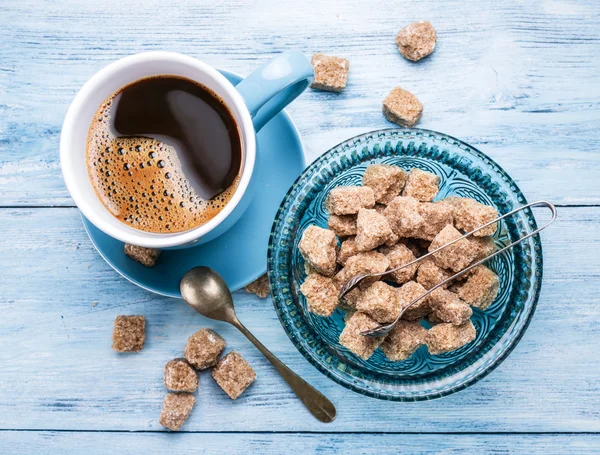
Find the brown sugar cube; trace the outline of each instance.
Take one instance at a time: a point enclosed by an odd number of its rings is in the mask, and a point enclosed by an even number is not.
[[[220,356],[226,345],[225,340],[213,330],[204,328],[199,330],[189,337],[184,350],[184,356],[187,361],[198,370],[203,370],[216,364]]]
[[[359,274],[370,273],[381,273],[386,271],[389,265],[389,261],[386,256],[378,252],[372,251],[360,253],[347,259],[346,263],[343,268],[339,271],[335,277],[336,286],[342,287],[348,280]],[[361,281],[359,285],[361,289],[365,289],[372,284],[380,279],[376,277],[371,277]]]
[[[428,290],[445,280],[449,278],[453,275],[453,272],[438,267],[432,259],[427,258],[420,261],[416,281]],[[442,286],[444,288],[448,287],[449,283]]]
[[[331,316],[337,306],[338,300],[338,289],[335,285],[332,278],[326,277],[315,273],[308,276],[299,289],[306,298],[309,311],[320,316]]]
[[[161,412],[159,421],[161,425],[173,431],[178,431],[185,422],[191,413],[196,401],[195,397],[191,394],[187,393],[169,393],[164,397],[163,407]]]
[[[488,257],[496,251],[496,246],[492,237],[475,237],[471,236],[467,237],[476,250],[476,255],[473,261],[478,261]]]
[[[337,245],[337,239],[335,235],[332,231],[312,225],[307,227],[302,236],[298,246],[301,254],[306,262],[315,270],[319,273],[326,276],[333,276],[336,269]]]
[[[422,286],[414,281],[409,281],[399,288],[397,291],[399,295],[402,309],[407,307],[417,298],[425,294],[428,291]],[[402,319],[412,321],[417,320],[428,314],[431,311],[428,297],[425,297],[416,302],[416,303],[403,313]]]
[[[198,386],[198,374],[185,359],[178,358],[168,361],[164,368],[164,376],[163,380],[166,388],[171,391],[178,392],[193,392],[197,390]]]
[[[220,387],[227,393],[231,399],[236,400],[257,378],[255,371],[241,355],[235,351],[231,351],[221,359],[212,371],[212,376]]]
[[[143,349],[145,341],[145,316],[135,315],[130,316],[118,315],[115,320],[112,338],[112,348],[118,352],[138,352]]]
[[[383,323],[393,322],[398,316],[401,310],[399,297],[396,289],[383,282],[378,281],[362,292],[356,303],[356,310],[366,314],[378,322]]]
[[[360,209],[357,218],[357,233],[355,239],[357,249],[362,252],[372,250],[385,243],[392,234],[390,224],[385,216],[372,209]]]
[[[428,202],[432,201],[439,191],[440,177],[434,174],[414,167],[410,172],[406,184],[402,193],[403,196],[410,196],[422,202]]]
[[[393,269],[409,263],[415,260],[416,258],[410,249],[406,245],[399,243],[391,247],[382,247],[379,251],[387,257],[390,263],[389,269]],[[386,278],[398,284],[402,284],[413,279],[418,267],[418,263],[405,267],[386,276]]]
[[[314,70],[314,79],[311,84],[311,88],[321,90],[336,92],[340,92],[345,88],[349,71],[349,62],[347,59],[333,56],[329,56],[319,53],[313,55],[312,59],[312,63]]]
[[[474,247],[466,237],[434,254],[433,255],[434,261],[439,267],[453,270],[455,272],[461,271],[470,264],[471,264],[477,253]],[[451,225],[447,225],[433,240],[429,248],[430,252],[435,250],[462,236],[462,234]]]
[[[460,325],[469,320],[472,314],[472,310],[469,305],[455,294],[454,293],[444,289],[438,288],[430,294],[429,299],[430,305],[433,312],[440,319],[444,322],[451,323],[455,325]]]
[[[385,337],[374,337],[364,336],[360,333],[379,327],[378,323],[367,315],[359,312],[356,312],[348,319],[339,339],[341,345],[345,347],[364,360],[368,360],[383,341]]]
[[[396,43],[401,54],[407,59],[415,62],[429,55],[434,51],[436,43],[436,30],[429,21],[418,21],[408,25],[399,31],[396,37]]]
[[[415,233],[418,238],[430,241],[434,239],[435,237],[445,226],[453,224],[453,212],[452,207],[447,204],[424,202],[419,205],[419,212],[423,219],[424,220],[422,228]]]
[[[138,262],[147,267],[153,267],[156,263],[162,251],[158,249],[142,247],[129,244],[126,243],[124,246],[124,251],[126,255]]]
[[[387,95],[383,102],[383,113],[387,120],[402,126],[411,128],[415,126],[421,118],[423,110],[423,106],[419,101],[416,96],[400,87],[396,87]]]
[[[357,215],[335,215],[331,214],[329,218],[328,223],[328,229],[332,231],[339,237],[346,237],[356,235],[357,229]]]
[[[363,292],[359,287],[355,287],[347,293],[345,294],[343,299],[339,303],[339,308],[345,311],[356,311],[356,307],[357,303]]]
[[[479,266],[472,270],[470,275],[464,283],[458,286],[457,292],[459,297],[472,306],[485,310],[491,305],[497,296],[499,288],[499,280],[497,275],[489,269],[483,266]]]
[[[387,204],[394,198],[399,195],[403,188],[408,177],[408,173],[400,167],[396,166],[381,164],[374,164],[367,167],[362,180],[363,185],[373,189],[376,203]]]
[[[408,238],[417,235],[425,222],[419,211],[419,202],[414,198],[410,197],[398,196],[391,201],[384,211],[384,216],[388,219],[391,228],[394,233],[401,238]]]
[[[476,329],[470,320],[459,326],[448,323],[442,323],[434,325],[427,333],[426,342],[430,354],[435,355],[453,351],[473,341],[476,336]]]
[[[463,198],[455,203],[453,212],[454,218],[454,223],[457,229],[469,232],[499,217],[497,210],[494,207],[482,204],[471,198]],[[497,227],[497,222],[472,234],[474,237],[484,237],[493,235],[496,231]]]
[[[337,263],[343,266],[349,258],[359,253],[354,236],[348,238],[342,242],[340,250],[337,257]]]
[[[388,359],[392,361],[400,361],[408,359],[420,346],[425,344],[427,334],[427,330],[421,326],[419,322],[415,322],[399,321],[395,327],[390,331],[381,345],[381,348]]]
[[[248,293],[252,293],[263,299],[269,295],[270,291],[269,283],[267,274],[264,274],[256,280],[245,287],[245,289]]]
[[[372,208],[375,204],[375,200],[373,191],[370,187],[348,186],[341,186],[335,188],[330,191],[325,201],[325,207],[330,214],[341,215],[348,215],[357,214],[361,208]]]

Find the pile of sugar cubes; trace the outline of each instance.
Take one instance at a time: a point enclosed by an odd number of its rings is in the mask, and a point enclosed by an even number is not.
[[[184,349],[184,357],[171,360],[165,364],[163,381],[165,386],[169,391],[164,399],[163,406],[160,416],[160,424],[174,431],[179,430],[191,413],[196,401],[193,394],[198,389],[199,383],[198,372],[213,367],[211,374],[216,382],[231,399],[236,400],[256,379],[256,373],[244,358],[236,351],[231,351],[221,358],[227,342],[212,329],[202,328],[189,337]],[[136,315],[128,316],[121,315],[116,317],[113,333],[113,349],[119,352],[138,352],[142,350],[145,342],[145,316]]]
[[[184,351],[184,358],[173,359],[166,364],[164,370],[164,385],[170,392],[165,397],[159,423],[174,431],[179,430],[190,414],[195,403],[195,397],[191,394],[198,389],[198,372],[213,367],[211,374],[216,382],[231,399],[236,400],[256,379],[256,375],[253,369],[243,357],[235,351],[231,351],[221,358],[222,353],[226,345],[225,340],[213,330],[204,328],[193,334],[187,341]]]
[[[496,209],[469,198],[450,197],[432,203],[439,190],[440,178],[434,174],[417,168],[411,169],[409,173],[397,166],[375,164],[368,167],[363,175],[362,186],[339,186],[330,191],[324,204],[329,214],[328,229],[313,225],[306,228],[299,243],[299,250],[305,261],[307,277],[299,289],[306,298],[309,311],[321,317],[331,316],[337,307],[346,312],[346,324],[340,336],[340,343],[366,361],[379,346],[390,361],[406,360],[422,345],[426,345],[430,354],[436,355],[455,350],[473,341],[477,332],[470,319],[473,306],[485,311],[496,298],[499,286],[497,274],[481,264],[449,284],[437,289],[404,312],[402,319],[386,337],[366,337],[360,333],[394,321],[411,302],[442,281],[494,252],[495,246],[492,236],[498,228],[495,223],[412,265],[386,275],[381,279],[371,277],[363,280],[338,303],[338,295],[343,285],[354,276],[365,273],[382,273],[408,263],[497,218]],[[432,327],[427,330],[421,323],[423,317]]]

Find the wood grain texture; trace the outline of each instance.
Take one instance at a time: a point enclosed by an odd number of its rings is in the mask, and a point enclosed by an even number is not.
[[[328,396],[338,406],[338,419],[325,427],[310,416],[271,367],[250,344],[230,326],[205,320],[179,300],[157,297],[125,281],[102,261],[87,239],[76,208],[0,209],[0,224],[6,241],[0,242],[0,269],[2,273],[0,300],[0,383],[3,391],[0,403],[0,429],[116,430],[162,430],[157,420],[165,391],[162,382],[162,368],[169,359],[180,356],[187,337],[202,326],[214,327],[228,340],[229,348],[239,350],[256,370],[259,380],[235,403],[221,392],[207,373],[201,374],[197,408],[185,426],[186,431],[267,431],[436,432],[509,432],[513,431],[600,432],[597,377],[600,362],[598,321],[600,310],[597,304],[600,236],[600,208],[561,208],[557,223],[544,234],[545,278],[539,306],[529,329],[511,356],[492,374],[469,389],[443,399],[417,403],[389,403],[361,396],[338,386],[309,365],[289,341],[277,319],[271,302],[238,291],[234,296],[240,319],[282,360]],[[117,314],[144,314],[147,318],[147,344],[140,354],[117,354],[109,348],[113,322]]]
[[[530,200],[545,198],[561,204],[600,204],[597,177],[600,167],[600,86],[597,82],[600,3],[594,0],[553,0],[486,2],[478,0],[429,1],[349,0],[342,4],[333,0],[255,0],[222,2],[179,0],[83,0],[57,3],[40,0],[24,0],[16,2],[4,1],[0,8],[3,44],[0,48],[0,193],[3,205],[73,205],[60,178],[58,154],[60,128],[68,105],[82,84],[103,66],[116,59],[137,52],[160,49],[187,53],[216,66],[247,74],[271,55],[287,49],[299,49],[309,55],[317,51],[345,56],[352,62],[348,87],[341,95],[308,90],[289,109],[303,136],[309,161],[351,135],[391,126],[381,115],[381,100],[397,84],[415,93],[426,107],[420,126],[445,132],[483,149],[511,174]],[[438,47],[432,56],[416,64],[404,60],[395,48],[394,35],[405,23],[422,18],[427,18],[438,28]]]
[[[507,453],[600,453],[600,413],[598,405],[600,285],[600,197],[600,96],[598,47],[600,40],[600,3],[596,0],[546,0],[487,2],[476,0],[345,0],[225,0],[77,0],[66,2],[0,0],[0,315],[0,453],[273,453]],[[331,398],[338,408],[338,419],[327,427],[312,419],[260,354],[229,326],[205,321],[180,301],[157,297],[128,283],[103,262],[89,242],[59,173],[59,136],[64,115],[77,90],[99,69],[122,56],[149,50],[168,50],[192,55],[215,66],[246,74],[275,54],[288,49],[341,55],[352,62],[348,87],[341,95],[309,90],[287,109],[301,132],[309,162],[334,145],[354,135],[394,125],[382,118],[380,101],[397,84],[415,93],[426,107],[420,127],[441,131],[469,142],[491,156],[514,178],[529,200],[546,199],[562,205],[557,223],[544,234],[544,285],[536,315],[518,347],[496,371],[469,389],[440,400],[418,403],[390,403],[359,396],[325,378],[298,353],[281,328],[270,302],[238,291],[234,296],[241,320],[283,361]],[[206,373],[202,374],[197,406],[181,434],[167,434],[157,422],[163,398],[162,369],[167,360],[180,355],[186,338],[201,326],[216,328],[256,369],[259,379],[237,402],[230,401]],[[393,40],[401,26],[418,19],[429,19],[438,30],[438,47],[432,56],[416,64],[401,58]],[[117,314],[144,314],[148,319],[148,339],[144,352],[128,355],[117,354],[109,348],[113,321]]]
[[[494,454],[536,455],[563,454],[594,455],[600,451],[600,436],[596,435],[379,435],[345,434],[206,434],[130,433],[12,432],[5,432],[0,435],[0,452],[15,455],[35,453],[41,455],[59,452],[63,455],[98,454],[114,453],[137,455],[142,449],[145,454],[155,454],[171,453],[196,455],[222,453],[229,455],[256,454],[266,455],[342,453],[359,453],[365,455],[389,455],[402,453],[407,455],[456,454],[475,454],[479,455]]]

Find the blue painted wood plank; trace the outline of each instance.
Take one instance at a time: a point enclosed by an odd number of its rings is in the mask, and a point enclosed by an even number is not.
[[[281,359],[327,395],[338,407],[338,419],[331,425],[322,425],[310,416],[271,367],[250,344],[227,325],[204,320],[181,301],[157,297],[125,281],[104,263],[87,240],[76,209],[66,208],[0,209],[3,240],[0,244],[0,366],[0,429],[129,430],[162,430],[157,421],[165,391],[162,382],[162,367],[169,359],[180,356],[187,337],[201,326],[213,327],[226,338],[230,348],[239,350],[257,371],[259,381],[234,403],[219,390],[208,373],[201,374],[197,408],[184,429],[190,431],[223,431],[478,432],[544,431],[600,432],[597,377],[600,373],[598,282],[600,234],[600,208],[561,208],[555,226],[544,232],[545,280],[539,307],[528,330],[518,347],[496,371],[473,387],[444,399],[418,403],[389,403],[357,395],[330,381],[307,363],[290,342],[279,324],[271,303],[239,291],[234,296],[240,319]],[[145,314],[148,322],[147,347],[140,354],[120,355],[110,349],[113,320],[117,314]]]
[[[58,4],[41,0],[4,2],[0,11],[3,44],[0,48],[0,204],[8,205],[72,205],[59,174],[58,152],[60,128],[69,102],[85,81],[105,64],[131,53],[160,49],[187,53],[216,65],[246,74],[274,53],[287,49],[299,49],[309,54],[320,51],[349,57],[351,68],[348,88],[340,95],[309,90],[289,109],[305,140],[309,161],[350,136],[391,125],[381,115],[381,101],[393,86],[401,85],[415,93],[426,107],[420,126],[445,132],[478,146],[508,170],[530,199],[547,198],[561,204],[600,204],[596,178],[600,169],[600,84],[596,84],[600,63],[597,58],[599,2],[593,0],[571,1],[567,0],[483,2],[474,0],[403,2],[347,0],[342,7],[337,1],[252,0],[215,2],[182,0],[123,0],[62,2]],[[427,17],[437,27],[439,39],[435,54],[417,64],[404,60],[397,51],[393,36],[406,22]]]
[[[89,455],[110,453],[138,455],[142,449],[145,454],[175,453],[191,455],[225,453],[229,455],[246,454],[277,455],[291,454],[358,453],[368,455],[410,454],[415,455],[446,454],[501,454],[530,455],[565,454],[592,455],[600,452],[600,435],[405,435],[323,434],[224,434],[207,433],[203,434],[133,433],[11,432],[2,432],[0,436],[0,452],[14,455],[36,453],[40,454],[55,453],[79,455],[84,452]]]

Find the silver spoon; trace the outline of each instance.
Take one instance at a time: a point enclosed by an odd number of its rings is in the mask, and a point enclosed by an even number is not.
[[[291,370],[269,351],[263,344],[258,341],[238,319],[235,313],[233,300],[229,289],[224,281],[218,273],[208,267],[202,266],[191,269],[185,274],[180,283],[180,289],[183,299],[193,308],[207,318],[226,322],[232,325],[242,332],[271,363],[296,394],[309,411],[320,421],[326,423],[333,421],[336,416],[336,410],[334,406],[326,397]]]

